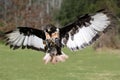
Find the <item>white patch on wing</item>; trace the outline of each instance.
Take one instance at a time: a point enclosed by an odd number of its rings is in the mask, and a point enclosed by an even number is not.
[[[25,39],[23,43],[23,46],[27,46],[28,38],[28,36],[25,36]]]
[[[93,38],[97,35],[99,31],[102,31],[109,26],[110,22],[109,19],[106,14],[102,13],[98,13],[95,15],[90,17],[94,20],[91,20],[90,22],[91,24],[87,26],[82,26],[82,28],[79,28],[78,32],[76,34],[72,35],[69,33],[69,38],[66,45],[68,45],[66,46],[73,50],[81,49],[87,46],[88,45],[90,45]]]
[[[27,37],[29,38],[28,39],[27,44],[29,46],[33,46],[31,45],[32,41],[32,35],[31,35]]]
[[[19,46],[17,47],[24,46],[30,46],[31,48],[31,46],[36,48],[39,49],[44,49],[45,45],[43,43],[43,39],[38,37],[34,35],[28,35],[30,36],[25,35],[22,33],[20,34],[19,30],[15,30],[17,31],[13,31],[13,32],[6,35],[7,38],[8,36],[9,41],[8,39],[8,43],[14,47],[15,46]]]
[[[21,46],[25,38],[25,37],[22,33],[19,38],[19,40],[16,44],[17,46]]]
[[[19,38],[20,35],[21,34],[16,31],[14,31],[14,32],[7,35],[5,36],[9,37],[9,41],[7,42],[12,42],[16,40],[18,38]]]
[[[41,48],[44,49],[45,45],[43,44],[43,40],[40,38],[36,36],[33,36],[31,44],[35,47],[37,48]]]
[[[103,31],[110,23],[109,18],[107,17],[108,16],[103,13],[98,13],[96,14],[97,15],[91,16],[94,20],[89,22],[91,22],[91,28],[92,26],[95,30],[99,31]]]

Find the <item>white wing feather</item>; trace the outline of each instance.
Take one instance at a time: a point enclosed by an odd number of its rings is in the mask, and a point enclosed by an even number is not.
[[[9,38],[8,43],[14,47],[15,46],[19,47],[22,46],[27,46],[34,47],[38,49],[44,49],[45,45],[43,43],[43,39],[38,37],[34,35],[31,35],[27,36],[29,35],[24,35],[24,34],[19,32],[19,30],[17,30],[13,31],[13,32],[6,35],[6,36]]]
[[[87,26],[82,26],[82,28],[80,27],[77,33],[73,35],[72,36],[69,32],[69,38],[66,44],[67,46],[68,47],[73,50],[76,50],[78,48],[79,49],[83,48],[87,45],[88,45],[92,44],[90,43],[94,37],[98,34],[99,31],[102,31],[110,25],[110,23],[109,19],[106,14],[102,13],[98,13],[95,15],[90,17],[94,20],[91,20],[90,22],[91,24]]]

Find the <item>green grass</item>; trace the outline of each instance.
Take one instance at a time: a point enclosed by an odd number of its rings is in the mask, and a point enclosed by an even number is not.
[[[16,50],[12,50],[5,46],[1,44],[0,45],[0,80],[120,80],[120,50],[110,50],[100,51],[98,52],[89,47],[81,51],[73,52],[72,52],[68,49],[63,49],[63,51],[69,55],[69,59],[65,62],[56,64],[57,65],[49,64],[45,65],[42,60],[42,59],[44,55],[43,53],[31,50],[20,50],[22,49]]]

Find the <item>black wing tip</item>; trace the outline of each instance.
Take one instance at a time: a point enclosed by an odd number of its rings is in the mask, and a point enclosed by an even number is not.
[[[3,34],[8,34],[13,32],[13,30],[11,30],[6,32]]]
[[[101,9],[99,10],[95,12],[103,12],[107,10],[105,9]]]
[[[37,51],[41,51],[45,52],[45,50],[40,48],[37,48],[33,46],[26,46],[27,49],[32,49]],[[23,49],[23,48],[22,47],[22,49]]]
[[[109,17],[115,17],[113,13],[108,9],[101,9],[95,12],[98,13],[103,13],[107,15]]]
[[[7,45],[5,46],[9,45],[10,49],[16,50],[17,49],[30,49],[34,50],[41,51],[45,52],[45,50],[40,48],[38,48],[31,46],[26,45],[28,46],[21,45],[23,46],[19,46],[15,45],[15,46],[10,44],[8,41],[5,45]]]

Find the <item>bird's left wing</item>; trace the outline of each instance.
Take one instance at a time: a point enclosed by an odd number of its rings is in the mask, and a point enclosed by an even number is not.
[[[7,44],[9,44],[11,48],[16,49],[22,47],[22,49],[26,48],[26,47],[31,49],[40,50],[44,51],[45,50],[45,46],[44,41],[46,37],[45,38],[45,34],[44,31],[31,28],[27,27],[17,27],[17,29],[12,31],[6,32],[6,35],[5,35],[7,42]]]
[[[75,21],[71,23],[60,29],[60,35],[62,39],[61,40],[63,45],[67,45],[67,47],[71,48],[69,49],[75,50],[83,48],[89,45],[95,41],[99,36],[99,32],[103,32],[110,24],[111,23],[110,18],[106,12],[104,11],[99,11],[93,15],[91,15],[87,14],[81,17],[80,17]]]

